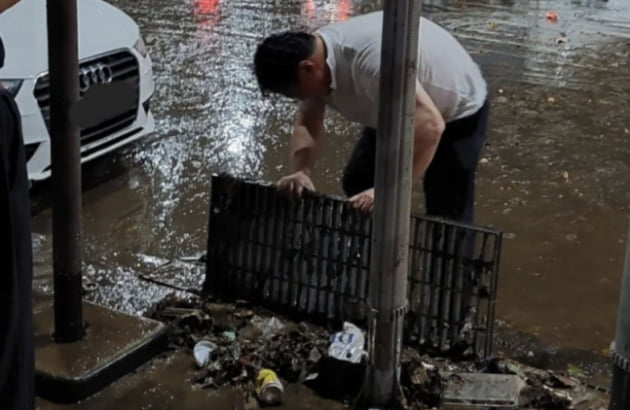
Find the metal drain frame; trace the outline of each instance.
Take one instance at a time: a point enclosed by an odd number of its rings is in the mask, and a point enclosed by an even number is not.
[[[271,184],[242,180],[221,173],[212,177],[204,292],[228,298],[243,298],[299,318],[315,321],[352,321],[358,324],[367,324],[371,219],[352,208],[345,199],[307,192],[300,201],[292,202],[277,194]],[[492,338],[502,233],[492,229],[461,224],[433,217],[412,215],[410,228],[409,275],[408,289],[409,307],[405,322],[405,342],[437,354],[463,350],[472,347],[474,354],[488,356],[492,351]]]

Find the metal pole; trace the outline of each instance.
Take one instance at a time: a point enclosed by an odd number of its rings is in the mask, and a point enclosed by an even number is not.
[[[617,328],[613,356],[613,374],[611,390],[611,397],[609,405],[609,410],[618,410],[630,408],[630,226],[628,232],[626,251],[625,266],[623,276],[617,322]]]
[[[371,406],[385,407],[393,401],[398,382],[404,317],[407,306],[407,287],[410,209],[412,174],[413,127],[414,123],[416,69],[418,53],[418,37],[421,2],[416,0],[387,0],[384,4],[380,83],[380,101],[378,123],[375,184],[375,206],[372,233],[372,247],[369,304],[371,313],[369,342],[370,362],[366,392]]]
[[[47,0],[47,7],[50,99],[50,118],[53,200],[53,247],[55,340],[59,342],[70,342],[78,340],[83,336],[82,301],[81,177],[79,130],[71,121],[70,110],[79,98],[78,70],[77,23],[77,0]]]

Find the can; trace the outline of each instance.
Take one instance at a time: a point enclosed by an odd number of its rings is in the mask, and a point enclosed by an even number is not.
[[[278,405],[282,403],[284,390],[283,386],[275,372],[269,369],[261,369],[257,376],[255,386],[257,395],[261,403],[268,405]]]

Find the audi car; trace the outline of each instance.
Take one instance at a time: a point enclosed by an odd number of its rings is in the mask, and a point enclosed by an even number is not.
[[[81,154],[82,163],[99,157],[145,136],[154,130],[154,119],[150,110],[150,102],[154,89],[152,63],[138,26],[126,13],[102,0],[78,0],[77,5],[79,72],[78,84],[82,103],[90,98],[89,110],[74,110],[80,132]],[[21,112],[29,178],[33,181],[44,180],[50,176],[51,168],[50,137],[50,85],[48,71],[46,0],[22,0],[0,16],[0,32],[6,51],[5,66],[0,71],[0,81],[13,95]],[[109,91],[105,93],[89,93],[100,86],[107,86]],[[103,101],[93,101],[103,95]]]

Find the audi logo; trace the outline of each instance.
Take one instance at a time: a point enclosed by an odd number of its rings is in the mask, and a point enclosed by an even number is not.
[[[112,82],[113,78],[113,74],[111,68],[101,63],[100,63],[83,68],[79,69],[79,87],[82,93],[83,92],[87,91],[90,86],[98,84],[106,84]]]

